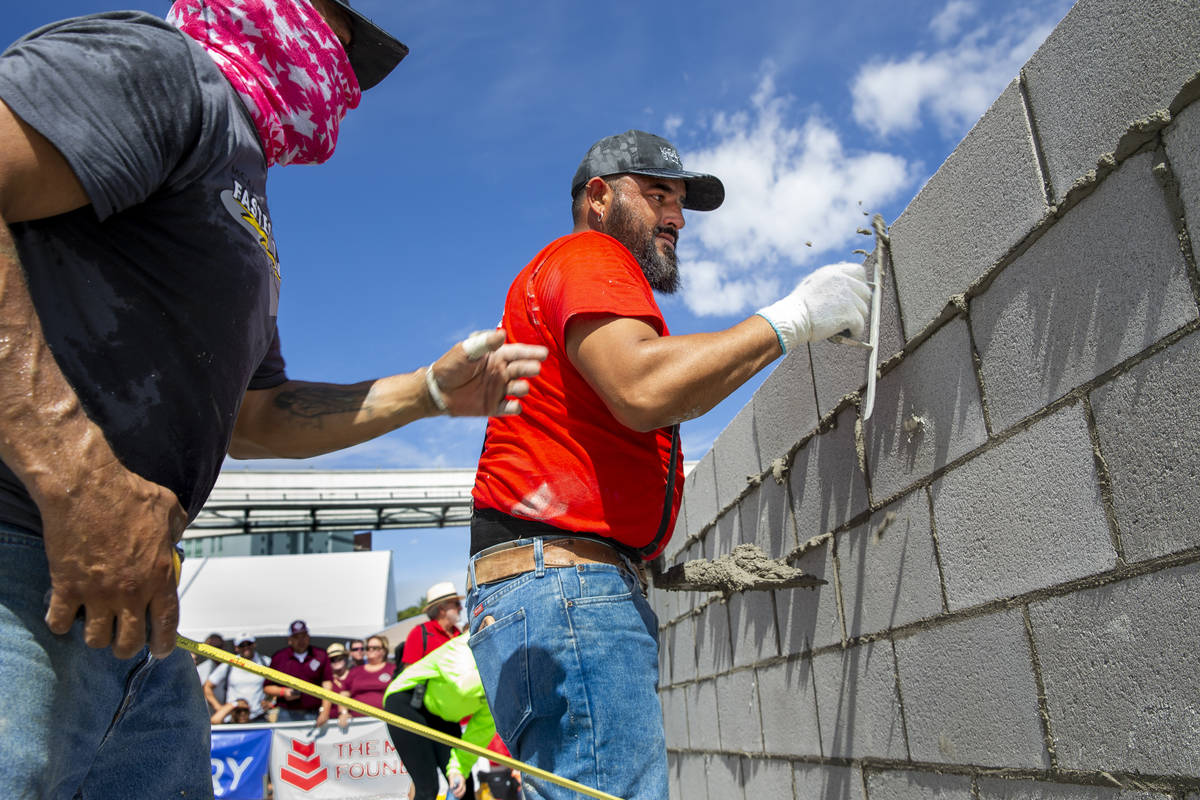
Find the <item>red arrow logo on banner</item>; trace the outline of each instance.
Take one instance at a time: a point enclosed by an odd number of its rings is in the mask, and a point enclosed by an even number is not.
[[[292,739],[292,745],[293,753],[288,753],[288,767],[280,767],[280,780],[307,792],[327,779],[327,769],[321,766],[320,756],[315,754],[315,742],[306,743]],[[302,756],[312,756],[306,759]]]

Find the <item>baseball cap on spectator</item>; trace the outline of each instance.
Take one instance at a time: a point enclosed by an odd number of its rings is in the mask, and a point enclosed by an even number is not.
[[[346,657],[348,654],[344,645],[338,642],[330,644],[327,650],[327,656],[331,659],[338,657]]]
[[[245,633],[240,633],[234,640],[235,646],[241,646],[242,644],[249,643],[254,644],[256,640],[255,636]]]
[[[309,632],[305,622],[301,620],[297,620],[292,622],[289,628],[289,636],[303,633],[307,634]]]

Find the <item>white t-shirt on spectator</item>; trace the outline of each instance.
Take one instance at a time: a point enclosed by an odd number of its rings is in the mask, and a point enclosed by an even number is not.
[[[240,698],[246,698],[250,704],[251,720],[257,719],[263,716],[265,712],[262,705],[265,695],[263,690],[265,679],[246,670],[233,668],[228,664],[220,664],[209,674],[208,681],[214,684],[214,689],[218,695],[223,687],[227,687],[225,692],[226,702],[235,701]],[[256,653],[251,660],[268,667],[269,663],[263,656]]]

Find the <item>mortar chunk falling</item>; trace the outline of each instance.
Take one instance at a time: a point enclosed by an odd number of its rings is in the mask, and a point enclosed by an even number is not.
[[[753,544],[744,543],[735,547],[731,553],[715,559],[695,559],[671,567],[664,572],[655,572],[654,584],[657,589],[676,591],[721,592],[727,595],[737,592],[791,588],[814,588],[828,582],[789,565],[782,559],[772,559],[760,548]]]

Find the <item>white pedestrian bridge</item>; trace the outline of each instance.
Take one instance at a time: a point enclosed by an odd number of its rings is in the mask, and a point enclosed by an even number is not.
[[[475,468],[412,470],[226,470],[221,473],[205,506],[184,534],[184,548],[188,556],[292,554],[370,549],[369,540],[361,536],[365,532],[406,528],[432,528],[469,524],[471,491],[474,484]],[[355,533],[361,534],[356,548]]]

